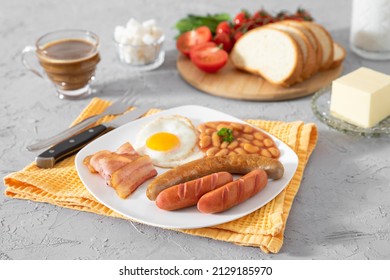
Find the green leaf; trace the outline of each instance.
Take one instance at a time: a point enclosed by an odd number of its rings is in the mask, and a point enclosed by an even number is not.
[[[217,133],[218,136],[221,136],[223,141],[226,142],[231,143],[234,139],[233,135],[233,131],[230,129],[224,127],[220,129]]]
[[[209,27],[209,28],[213,34],[215,34],[216,28],[220,22],[226,21],[230,21],[231,19],[230,15],[226,13],[220,13],[218,14],[208,14],[205,16],[200,15],[190,14],[186,17],[181,19],[175,24],[175,28],[179,31],[179,35],[180,35],[185,32],[195,29],[201,26],[205,26]]]

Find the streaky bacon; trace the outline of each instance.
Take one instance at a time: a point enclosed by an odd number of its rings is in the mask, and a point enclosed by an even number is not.
[[[115,152],[104,150],[98,152],[85,158],[83,162],[88,168],[91,173],[98,173],[103,177],[107,184],[115,189],[119,197],[124,198],[128,197],[133,192],[144,182],[148,179],[157,175],[157,171],[155,169],[149,156],[140,156],[135,150],[131,144],[127,142],[119,147]]]
[[[131,193],[135,191],[142,183],[151,178],[157,175],[157,171],[154,169],[151,158],[148,156],[141,156],[132,162],[119,169],[113,173],[111,177],[110,184],[115,187],[115,189],[119,197],[124,198],[128,197]]]
[[[126,143],[120,146],[116,151],[116,153],[121,154],[125,154],[135,156],[139,156],[139,155],[133,147],[129,142],[126,142]]]

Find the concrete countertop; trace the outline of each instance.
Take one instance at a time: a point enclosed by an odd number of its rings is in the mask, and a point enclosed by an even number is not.
[[[364,66],[390,74],[390,62],[375,62],[362,59],[350,52],[348,45],[351,1],[260,1],[212,1],[146,0],[142,1],[66,0],[59,1],[39,0],[35,1],[16,0],[2,2],[0,12],[0,176],[19,170],[34,160],[35,155],[24,148],[36,139],[45,137],[67,127],[92,98],[76,101],[58,100],[51,85],[24,69],[20,60],[20,53],[24,46],[33,44],[36,38],[49,31],[68,28],[89,29],[100,35],[102,60],[99,66],[95,85],[98,97],[113,99],[129,88],[139,105],[167,108],[186,104],[205,105],[241,118],[260,118],[270,120],[315,122],[319,131],[319,141],[307,167],[287,223],[284,244],[279,254],[265,254],[258,248],[244,247],[126,221],[29,201],[10,199],[0,192],[0,259],[369,259],[390,259],[390,151],[389,138],[365,138],[346,135],[329,128],[316,119],[310,108],[311,97],[281,102],[248,102],[218,98],[202,93],[185,83],[179,76],[175,68],[176,55],[173,26],[178,19],[190,13],[199,14],[225,12],[233,15],[243,8],[253,11],[263,7],[271,11],[294,10],[299,6],[307,8],[319,22],[328,29],[336,41],[346,47],[348,55],[344,64],[344,74]],[[114,53],[113,30],[116,25],[125,24],[131,16],[143,21],[154,17],[166,32],[166,61],[158,70],[142,73],[132,73],[118,63]]]

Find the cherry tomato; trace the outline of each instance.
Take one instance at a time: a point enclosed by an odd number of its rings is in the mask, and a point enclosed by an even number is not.
[[[194,30],[186,32],[179,36],[176,43],[176,46],[179,51],[185,55],[189,55],[191,47],[200,44],[211,41],[212,39],[212,34],[209,28],[205,26],[200,26],[202,27],[197,28]]]
[[[252,19],[265,19],[272,18],[272,16],[265,10],[263,9],[258,11],[253,14]]]
[[[289,16],[284,19],[293,20],[300,21],[304,21],[304,18],[303,18],[299,16],[291,15],[293,16]]]
[[[251,19],[247,20],[247,21],[244,26],[245,26],[245,28],[244,32],[250,30],[251,30],[262,25],[262,21],[258,21]]]
[[[239,31],[237,31],[236,33],[235,31],[234,38],[235,43],[236,42],[243,36],[243,32]]]
[[[302,8],[298,8],[295,14],[294,14],[297,18],[301,18],[303,22],[304,21],[312,21],[313,19],[313,18],[310,13],[306,10]]]
[[[235,17],[233,21],[234,25],[239,27],[240,26],[247,20],[247,13],[245,11],[241,11],[243,12],[238,13]]]
[[[233,44],[232,40],[228,34],[224,33],[219,33],[218,35],[217,33],[213,40],[216,44],[218,46],[222,45],[224,50],[227,52],[230,52],[233,46]]]
[[[208,42],[194,46],[191,50],[190,55],[191,60],[194,64],[197,67],[202,71],[210,73],[214,73],[221,69],[227,62],[228,58],[228,54],[225,50],[221,49],[213,42]]]
[[[220,22],[218,25],[216,29],[216,33],[218,34],[223,33],[230,34],[231,31],[230,26],[228,21],[223,21],[225,22]]]
[[[289,16],[288,12],[284,11],[280,11],[276,16],[275,19],[276,21],[280,21],[285,19],[285,18]]]

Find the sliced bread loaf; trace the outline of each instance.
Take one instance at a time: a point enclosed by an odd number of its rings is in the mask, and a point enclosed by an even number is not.
[[[330,67],[331,68],[335,68],[339,66],[342,63],[346,56],[346,51],[343,47],[338,44],[334,42],[333,44],[334,48],[334,52],[333,61]]]
[[[311,76],[314,72],[314,68],[316,64],[316,58],[314,50],[312,46],[307,38],[303,32],[298,28],[294,26],[290,25],[283,24],[283,20],[282,22],[270,24],[269,27],[274,28],[288,32],[292,37],[298,44],[302,53],[303,61],[302,80],[303,80]]]
[[[259,27],[248,32],[237,41],[230,55],[230,58],[234,66],[241,70],[260,75],[268,81],[274,84],[288,86],[298,81],[302,73],[302,56],[296,41],[285,31],[267,27]]]
[[[280,22],[287,25],[291,25],[299,29],[305,34],[312,46],[314,50],[316,57],[316,62],[314,66],[313,73],[313,74],[317,72],[322,62],[322,48],[320,44],[315,36],[309,27],[308,27],[304,24],[302,24],[302,22],[294,20],[285,20]]]
[[[325,70],[329,68],[333,61],[333,41],[331,36],[327,30],[325,28],[318,24],[313,22],[305,21],[301,23],[305,25],[313,32],[321,46],[322,50],[322,60],[320,66],[320,70]]]

